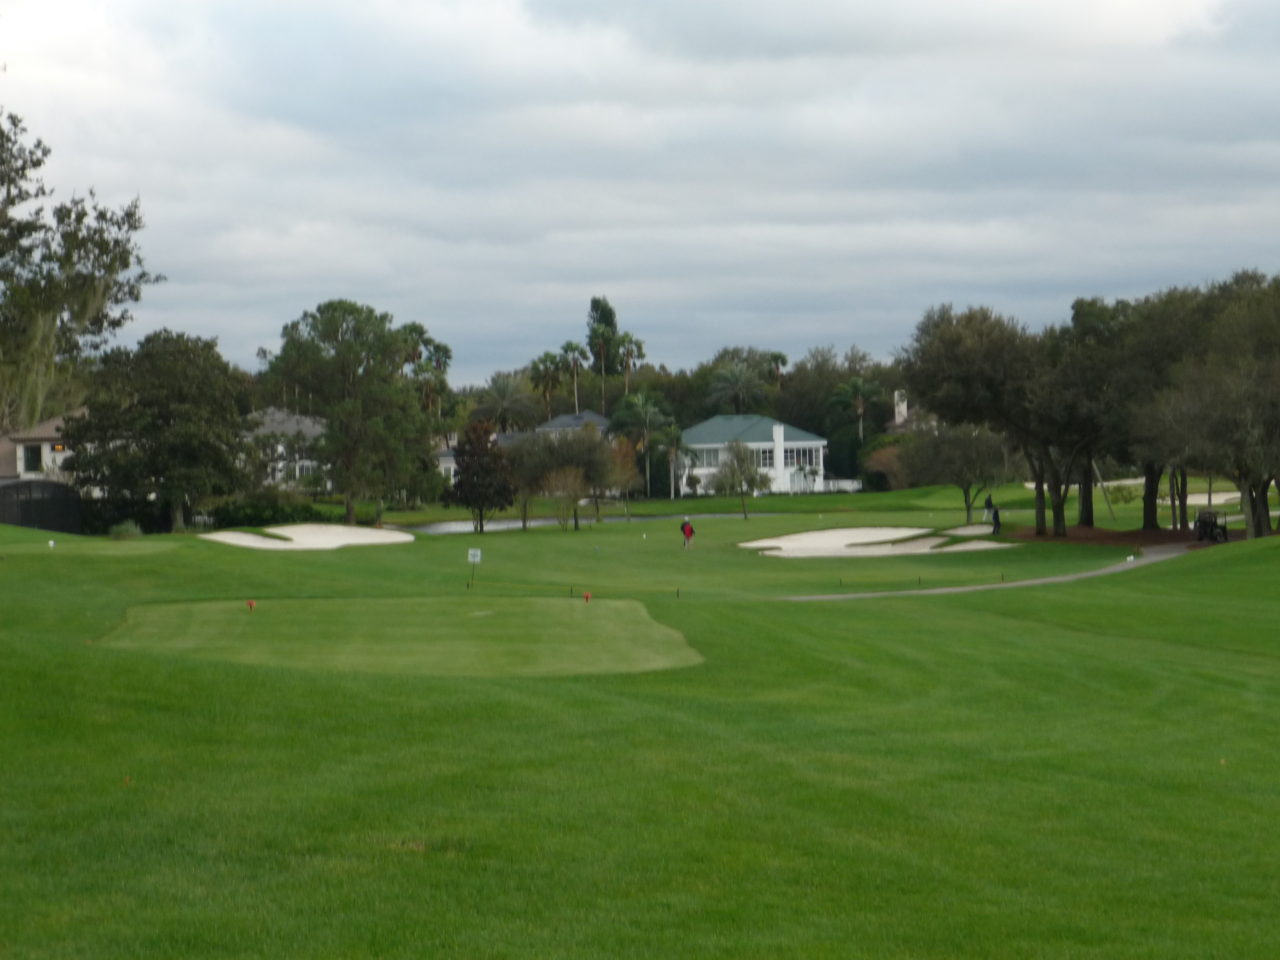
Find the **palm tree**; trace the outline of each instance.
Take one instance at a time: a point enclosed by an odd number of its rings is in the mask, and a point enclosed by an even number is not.
[[[624,379],[624,396],[629,394],[629,373],[638,366],[639,361],[645,359],[644,343],[629,332],[623,332],[619,336],[617,341]]]
[[[495,373],[482,393],[473,417],[492,421],[497,431],[505,433],[519,427],[528,425],[533,419],[533,401],[521,377],[510,373]]]
[[[773,380],[775,387],[781,387],[783,369],[788,363],[788,359],[786,355],[777,351],[768,353],[769,370]]]
[[[728,404],[735,414],[740,414],[761,400],[764,394],[764,386],[757,372],[743,361],[732,361],[716,370],[709,393],[709,399],[717,406]]]
[[[634,441],[637,449],[644,453],[645,461],[645,495],[649,498],[651,490],[650,472],[651,454],[651,443],[653,435],[667,424],[670,419],[663,411],[656,400],[643,392],[627,396],[615,416],[610,428],[615,432],[623,434]]]
[[[562,345],[560,356],[564,367],[572,373],[574,391],[575,415],[580,413],[578,386],[578,376],[583,364],[592,358],[583,345],[573,341],[567,341]]]
[[[674,500],[676,496],[677,483],[676,478],[677,468],[680,458],[690,451],[683,443],[683,431],[676,421],[670,421],[656,432],[653,439],[659,446],[665,450],[669,471],[669,499]]]
[[[439,419],[442,397],[448,391],[447,374],[452,358],[452,352],[448,346],[426,335],[425,330],[416,348],[410,358],[412,365],[412,374],[420,387],[422,402],[428,413]]]
[[[830,398],[830,405],[838,411],[850,413],[857,417],[859,443],[864,441],[864,420],[867,401],[874,399],[880,392],[880,386],[874,382],[855,375],[837,387]]]
[[[547,419],[551,419],[551,397],[561,385],[566,369],[563,357],[548,350],[529,364],[529,377],[531,384],[543,399]]]

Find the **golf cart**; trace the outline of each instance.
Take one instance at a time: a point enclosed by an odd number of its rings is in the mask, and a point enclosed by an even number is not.
[[[1206,509],[1199,512],[1196,523],[1196,541],[1202,541],[1206,540],[1217,543],[1225,543],[1229,537],[1226,525],[1217,512]]]

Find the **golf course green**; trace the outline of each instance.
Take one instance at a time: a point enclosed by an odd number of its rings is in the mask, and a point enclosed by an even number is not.
[[[984,552],[880,558],[774,558],[737,546],[744,541],[850,525],[949,528],[962,514],[867,499],[865,512],[696,517],[697,537],[686,551],[672,517],[582,529],[429,537],[398,545],[272,553],[173,535],[118,542],[0,526],[0,957],[767,958],[1270,958],[1280,954],[1280,728],[1280,645],[1275,638],[1280,539],[1233,543],[1079,582],[947,595],[794,603],[790,597],[1005,583],[1121,565],[1134,548],[1040,541]]]

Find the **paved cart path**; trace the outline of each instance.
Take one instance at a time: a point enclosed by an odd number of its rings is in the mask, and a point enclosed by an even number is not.
[[[1056,576],[1008,582],[911,590],[829,594],[789,597],[785,599],[795,602],[831,601],[957,594],[1018,588],[1072,582],[1089,578],[1115,574],[1172,558],[1184,554],[1190,547],[1186,544],[1162,544],[1144,548],[1140,556],[1135,554],[1134,559],[1094,570]]]

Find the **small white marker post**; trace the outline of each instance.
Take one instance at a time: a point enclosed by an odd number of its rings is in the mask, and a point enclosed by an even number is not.
[[[473,584],[475,576],[475,569],[482,559],[482,551],[478,548],[468,548],[468,561],[471,565],[471,576],[467,586],[469,590]]]

